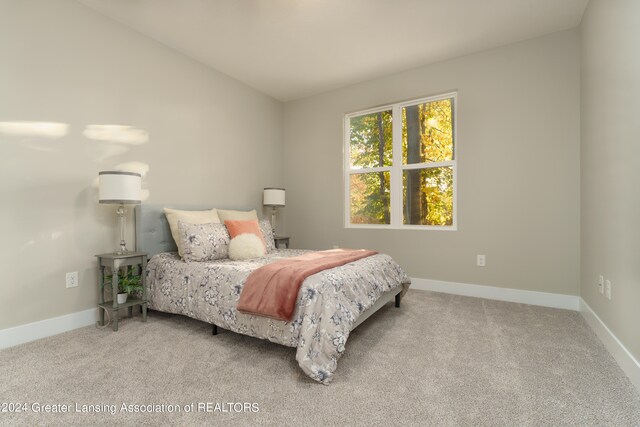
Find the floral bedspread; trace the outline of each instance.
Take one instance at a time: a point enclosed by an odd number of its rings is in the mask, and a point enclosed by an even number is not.
[[[150,308],[165,312],[180,314],[201,320],[235,332],[271,341],[283,345],[297,348],[296,359],[305,373],[318,382],[328,384],[331,380],[339,359],[343,353],[352,326],[362,312],[371,307],[382,294],[401,285],[408,289],[410,281],[403,269],[389,255],[379,254],[312,275],[305,280],[301,286],[296,309],[290,322],[241,313],[236,308],[245,280],[252,271],[261,266],[284,258],[297,256],[310,251],[287,249],[279,249],[267,254],[261,258],[242,261],[222,260],[186,263],[180,259],[177,253],[164,253],[153,256],[147,266],[147,284]]]

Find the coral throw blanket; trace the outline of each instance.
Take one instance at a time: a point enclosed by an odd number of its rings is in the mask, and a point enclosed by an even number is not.
[[[259,268],[251,273],[248,277],[241,293],[238,305],[238,311],[248,314],[254,314],[282,320],[291,320],[301,284],[309,276],[324,270],[340,266],[378,253],[374,251],[364,250],[334,249],[323,251],[315,252],[272,263]]]

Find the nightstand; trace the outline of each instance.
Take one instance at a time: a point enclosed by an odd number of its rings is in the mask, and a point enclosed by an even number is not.
[[[290,238],[285,236],[274,236],[274,240],[275,246],[278,249],[288,249],[290,246]]]
[[[104,308],[100,310],[100,317],[99,324],[104,326],[104,309],[108,310],[113,320],[113,331],[118,331],[119,315],[119,310],[123,308],[127,308],[130,316],[132,315],[132,307],[140,304],[144,323],[147,319],[147,308],[148,304],[146,284],[146,274],[147,254],[140,252],[129,252],[124,254],[111,253],[96,255],[98,260],[99,268],[98,286],[99,300],[98,306]],[[136,268],[141,277],[141,281],[143,288],[142,298],[128,298],[126,303],[122,304],[118,304],[117,300],[118,286],[118,275],[121,268]],[[112,301],[105,301],[104,296],[104,290],[106,277],[105,272],[107,268],[112,275],[111,283],[112,293]]]

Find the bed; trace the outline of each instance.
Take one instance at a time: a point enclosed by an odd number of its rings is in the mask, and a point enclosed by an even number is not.
[[[394,299],[397,308],[410,283],[409,278],[399,265],[387,254],[378,254],[309,276],[302,284],[292,320],[286,321],[242,313],[236,310],[244,282],[251,272],[263,265],[309,252],[295,249],[276,249],[260,258],[238,261],[227,259],[205,262],[185,262],[180,259],[163,211],[163,206],[138,205],[135,210],[136,232],[136,249],[150,254],[147,269],[147,292],[151,309],[188,316],[211,324],[214,335],[221,328],[296,348],[296,360],[307,375],[320,383],[327,384],[331,381],[339,359],[344,352],[349,333],[380,308]],[[210,209],[210,207],[190,206],[178,209],[199,210]]]

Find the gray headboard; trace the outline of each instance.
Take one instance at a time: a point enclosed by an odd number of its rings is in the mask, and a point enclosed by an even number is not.
[[[206,206],[190,205],[186,206],[160,205],[141,204],[136,206],[134,212],[136,236],[136,251],[147,252],[149,258],[157,253],[177,251],[177,248],[170,231],[169,225],[164,213],[163,209],[167,207],[184,210],[203,210],[212,209],[212,206]]]

